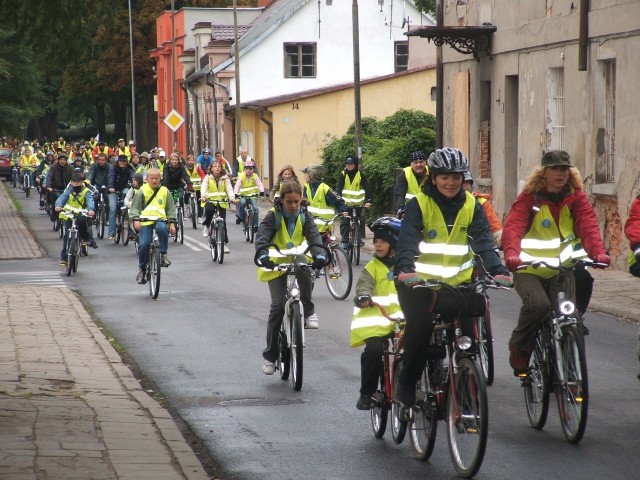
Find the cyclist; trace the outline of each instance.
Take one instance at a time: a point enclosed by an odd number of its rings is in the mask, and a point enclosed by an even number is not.
[[[256,195],[264,196],[264,187],[262,182],[258,176],[254,172],[255,163],[251,160],[247,160],[244,165],[244,171],[238,177],[234,190],[235,196],[240,195],[240,198],[236,221],[236,225],[244,222],[246,204],[248,199],[251,203],[254,211],[253,226],[254,231],[258,231],[258,217],[259,213]]]
[[[65,213],[60,213],[65,207],[78,210],[88,210],[88,216],[91,218],[95,216],[95,208],[92,193],[84,183],[84,178],[80,172],[74,172],[71,178],[71,183],[58,198],[55,203],[55,211],[60,214],[60,218],[65,220],[65,227],[70,229],[72,221],[66,217]],[[97,244],[90,235],[90,230],[87,225],[87,219],[84,215],[80,215],[76,221],[80,238],[94,249],[98,248]],[[59,264],[63,266],[67,265],[66,255],[67,251],[67,235],[63,235],[63,245],[61,253],[61,259]]]
[[[204,148],[201,153],[197,159],[198,164],[204,172],[208,172],[209,166],[210,166],[213,159],[211,155],[211,149],[207,148]]]
[[[197,217],[202,217],[202,207],[199,200],[202,183],[202,181],[205,176],[205,172],[195,161],[194,155],[188,154],[186,161],[186,165],[185,169],[188,177],[189,177],[193,192],[189,191],[189,195],[194,194],[196,199],[197,211],[196,213]]]
[[[474,191],[474,180],[470,171],[464,172],[464,180],[463,187],[475,197],[483,208],[489,222],[490,228],[494,238],[495,245],[499,247],[501,243],[502,231],[503,227],[496,211],[490,201],[492,195]]]
[[[155,229],[158,237],[161,255],[161,267],[169,267],[171,263],[167,255],[168,247],[168,234],[176,235],[176,211],[175,204],[168,189],[161,185],[161,172],[157,169],[153,168],[147,171],[147,183],[142,186],[135,195],[132,201],[129,214],[133,221],[134,229],[139,232],[138,265],[139,270],[136,281],[140,284],[146,283],[145,270],[148,259],[149,249],[153,235],[153,221],[140,221],[140,218],[152,219],[156,220]],[[169,229],[166,228],[169,222]]]
[[[276,264],[287,260],[282,257],[271,260],[267,245],[274,242],[283,253],[298,247],[306,248],[306,242],[313,245],[321,244],[321,238],[312,218],[301,206],[302,190],[298,182],[287,182],[282,186],[280,203],[270,210],[260,224],[255,241],[255,245],[261,267],[257,270],[258,280],[268,283],[271,299],[271,304],[267,328],[267,345],[263,353],[263,362],[262,369],[264,374],[271,375],[275,372],[275,361],[278,355],[278,338],[286,302],[287,280],[284,272],[274,271]],[[299,269],[297,279],[304,311],[306,328],[318,328],[318,319],[312,299],[312,283],[311,272],[307,269]],[[311,247],[311,253],[314,268],[322,268],[326,262],[325,252],[317,247]]]
[[[166,162],[166,154],[163,150],[159,149],[157,153],[157,157],[155,159],[155,167],[163,174],[165,168]]]
[[[246,147],[240,147],[240,152],[239,156],[235,159],[233,167],[233,177],[238,178],[241,173],[243,173],[247,162],[254,162],[254,170],[257,174],[257,170],[255,167],[255,163],[253,158],[248,155],[248,151]]]
[[[109,228],[108,239],[112,241],[115,237],[116,221],[116,216],[117,212],[119,195],[125,195],[131,185],[131,178],[135,172],[128,162],[127,156],[121,153],[118,157],[116,165],[110,170],[108,179],[109,215]]]
[[[279,200],[280,194],[280,190],[284,182],[293,180],[299,183],[299,181],[292,166],[290,165],[285,165],[280,171],[276,177],[276,181],[274,187],[271,191],[269,197],[270,201],[274,203]]]
[[[523,300],[518,321],[509,341],[509,361],[515,375],[526,371],[535,336],[551,305],[551,298],[555,298],[559,290],[565,291],[567,300],[575,301],[576,289],[573,275],[564,274],[564,283],[560,284],[558,272],[545,267],[521,269],[516,272],[522,261],[531,261],[560,258],[567,264],[572,258],[579,258],[587,255],[599,263],[609,265],[611,260],[605,249],[595,212],[584,190],[579,171],[571,165],[569,153],[561,150],[551,150],[542,156],[541,165],[533,170],[526,181],[523,191],[518,195],[505,220],[502,241],[506,266],[514,273],[515,289]]]
[[[50,197],[49,203],[54,206],[60,194],[64,191],[71,180],[74,170],[72,166],[67,163],[68,158],[66,154],[61,151],[58,155],[57,162],[54,162],[50,168],[45,181],[46,187]],[[50,214],[50,219],[54,223],[58,215],[53,208]]]
[[[369,208],[371,205],[371,196],[368,187],[367,179],[358,168],[359,161],[356,155],[348,155],[345,160],[345,168],[342,173],[338,178],[338,182],[336,190],[338,195],[340,195],[348,208],[356,207],[357,215],[362,216],[362,207]],[[350,225],[350,219],[345,217],[341,219],[340,231],[342,242],[342,247],[346,249],[350,247],[348,240]],[[364,223],[361,223],[361,229],[362,237],[364,237]],[[362,239],[360,246],[364,245]]]
[[[356,307],[352,318],[350,341],[351,347],[366,346],[361,356],[361,380],[360,395],[356,403],[357,410],[369,410],[371,406],[371,396],[376,392],[382,372],[381,363],[384,343],[395,330],[395,324],[384,317],[377,307],[370,306],[372,301],[382,305],[390,316],[402,315],[393,278],[393,270],[395,259],[395,251],[401,224],[400,220],[392,217],[381,217],[369,225],[374,237],[374,258],[366,264],[358,280],[354,300]]]
[[[119,138],[116,146],[114,150],[115,150],[116,155],[121,156],[119,155],[124,155],[129,159],[131,155],[131,152],[129,147],[127,146],[124,138]]]
[[[628,218],[625,223],[624,230],[625,235],[629,241],[631,251],[628,257],[629,272],[636,277],[640,277],[640,195],[638,195],[631,205]],[[639,347],[638,354],[638,359],[640,363],[640,328],[638,332]],[[640,381],[640,372],[637,377]]]
[[[335,215],[335,210],[337,210],[345,216],[347,216],[349,212],[343,200],[335,194],[327,184],[323,183],[323,165],[312,164],[302,170],[306,184],[303,194],[305,199],[309,202],[308,210],[315,218],[315,222],[321,235],[330,229],[322,220],[331,220]]]
[[[224,228],[225,236],[225,240],[224,253],[230,253],[228,245],[228,239],[226,221],[226,211],[229,201],[235,201],[235,197],[229,177],[222,169],[222,165],[215,159],[209,167],[209,172],[204,178],[200,195],[200,201],[206,202],[204,210],[205,218],[203,222],[203,236],[207,238],[210,234],[209,229],[216,207],[220,217],[225,220]],[[213,202],[221,202],[216,204]]]
[[[34,183],[34,173],[40,162],[37,156],[33,154],[31,148],[28,147],[24,149],[24,154],[20,156],[19,163],[20,175],[19,179],[22,185],[22,178],[26,172],[29,172],[30,183],[33,187]]]
[[[224,172],[230,177],[232,172],[231,167],[228,161],[225,159],[220,151],[216,151],[214,156],[214,160],[216,160],[220,162],[222,166]]]
[[[393,193],[395,209],[399,218],[401,218],[407,202],[416,195],[421,192],[421,188],[425,181],[428,174],[428,170],[426,166],[426,159],[425,154],[421,151],[416,151],[411,154],[411,164],[403,169],[402,173],[398,175]]]
[[[146,179],[146,174],[147,170],[150,168],[150,154],[145,151],[140,154],[140,163],[136,170],[136,173],[142,174],[144,179]]]
[[[130,163],[135,172],[136,171],[140,165],[140,157],[138,153],[134,152],[132,152],[130,158]]]
[[[164,167],[162,185],[168,188],[171,192],[178,191],[178,201],[180,202],[180,206],[184,207],[183,198],[184,187],[191,185],[191,180],[184,167],[181,162],[179,154],[174,152],[170,156],[168,164]]]
[[[417,290],[413,288],[425,279],[438,280],[454,287],[472,281],[474,272],[474,254],[479,256],[487,273],[493,276],[495,281],[504,285],[512,285],[509,275],[494,247],[493,239],[485,213],[474,197],[463,188],[463,173],[468,170],[468,160],[463,152],[455,148],[436,149],[428,158],[429,173],[421,191],[407,203],[398,242],[395,271],[398,276],[396,284],[400,304],[406,321],[404,343],[403,367],[400,373],[396,400],[408,407],[415,403],[415,385],[423,370],[427,358],[430,338],[433,331],[433,312],[440,313],[448,317],[460,315],[464,335],[473,337],[471,318],[484,314],[485,300],[483,293],[471,292],[465,295],[466,302],[461,302],[460,295],[443,288],[435,295],[431,289],[425,288]]]

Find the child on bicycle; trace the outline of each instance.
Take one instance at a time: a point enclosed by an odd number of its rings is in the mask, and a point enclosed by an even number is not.
[[[214,160],[209,166],[207,175],[204,177],[200,194],[200,201],[207,202],[204,209],[203,234],[204,237],[209,237],[210,233],[209,229],[216,209],[219,215],[225,222],[224,226],[225,238],[224,253],[230,253],[228,242],[226,219],[226,213],[230,202],[235,202],[235,197],[229,177],[223,169],[222,165],[218,160]]]
[[[312,164],[302,170],[306,184],[303,194],[308,203],[308,211],[315,217],[315,223],[318,229],[321,234],[327,232],[330,228],[323,220],[331,220],[335,215],[335,210],[337,210],[345,216],[348,216],[348,209],[343,200],[333,192],[331,188],[325,183],[323,183],[323,177],[324,169],[322,165],[316,164]]]
[[[636,277],[640,277],[640,195],[638,195],[632,203],[629,213],[629,216],[625,223],[624,230],[625,235],[629,241],[631,251],[628,258],[629,272]],[[638,331],[639,342],[638,357],[640,363],[640,328]],[[640,372],[637,377],[640,381]]]
[[[365,265],[356,285],[355,307],[351,326],[350,343],[352,347],[358,347],[364,344],[365,348],[361,356],[361,380],[360,395],[356,403],[357,410],[369,410],[371,406],[371,397],[377,390],[381,373],[381,361],[384,343],[395,330],[395,323],[385,318],[376,306],[370,304],[375,302],[384,307],[388,315],[395,317],[402,314],[398,301],[394,282],[393,269],[395,258],[395,251],[401,224],[400,220],[392,217],[381,217],[369,225],[374,237],[374,258]]]
[[[95,216],[95,207],[92,191],[85,185],[83,175],[75,171],[72,175],[70,184],[57,199],[55,203],[55,212],[62,212],[66,207],[72,211],[88,210],[87,216],[91,218]],[[76,221],[79,234],[81,240],[89,244],[94,249],[98,247],[92,236],[87,224],[87,217],[81,214]],[[61,256],[60,265],[64,267],[67,263],[66,257],[67,245],[67,235],[64,235]],[[71,220],[64,213],[60,213],[60,218],[65,220],[65,229],[71,228]]]
[[[253,160],[247,160],[244,165],[244,171],[238,175],[234,190],[235,195],[240,197],[236,215],[236,224],[242,224],[245,220],[245,212],[247,200],[251,202],[254,213],[253,222],[253,228],[254,232],[258,230],[258,217],[259,213],[257,199],[257,195],[264,196],[264,186],[258,175],[254,173],[255,163]]]
[[[278,356],[278,338],[285,311],[287,280],[285,272],[274,271],[276,264],[288,261],[286,257],[277,258],[275,250],[269,251],[267,245],[274,242],[285,255],[288,250],[300,247],[303,251],[307,244],[321,244],[321,238],[312,218],[301,206],[302,191],[299,183],[291,181],[283,184],[281,191],[280,203],[270,210],[260,224],[255,241],[255,246],[261,266],[257,270],[258,280],[268,283],[271,299],[271,305],[267,328],[267,346],[263,352],[263,362],[262,369],[264,374],[271,375],[275,372],[275,362]],[[312,283],[311,272],[307,269],[300,269],[297,279],[304,311],[305,328],[318,328],[319,324],[312,298]],[[318,247],[312,247],[310,252],[313,259],[312,267],[319,269],[325,265],[326,257],[324,250]]]
[[[345,168],[339,176],[336,191],[338,195],[342,197],[347,208],[357,207],[356,212],[363,217],[360,225],[364,227],[364,217],[362,213],[362,207],[369,208],[372,202],[368,186],[367,179],[359,169],[359,162],[356,155],[348,155],[345,160]],[[348,240],[351,220],[348,218],[342,218],[340,228],[342,248],[346,249],[350,248]],[[361,228],[362,236],[364,238],[364,228]],[[362,246],[364,242],[360,240]]]

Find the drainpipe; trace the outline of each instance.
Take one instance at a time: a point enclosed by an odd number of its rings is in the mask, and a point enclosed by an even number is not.
[[[231,100],[230,90],[226,85],[220,82],[216,81],[213,73],[209,72],[206,77],[206,84],[212,88],[214,101],[214,129],[215,133],[214,138],[214,152],[220,150],[219,145],[218,122],[218,107],[217,98],[215,90],[215,85],[225,89],[228,99]]]
[[[443,50],[443,46],[437,46],[436,49],[436,149],[442,148],[443,142],[443,114],[444,92],[444,75],[442,54]],[[437,0],[436,7],[436,25],[440,27],[444,26],[443,0]]]
[[[194,152],[201,152],[201,146],[200,137],[201,133],[200,129],[199,104],[198,97],[190,83],[186,83],[186,87],[188,91],[192,94],[194,100],[195,126],[196,133],[195,138],[195,147]]]
[[[265,110],[260,108],[259,114],[259,118],[267,125],[268,129],[269,158],[269,172],[268,170],[270,187],[271,190],[274,186],[274,166],[273,161],[274,157],[273,148],[273,123],[269,120],[265,118],[264,114]]]
[[[579,29],[579,57],[578,59],[579,63],[578,67],[579,71],[587,71],[588,59],[589,33],[589,29],[588,16],[590,8],[590,0],[580,0]]]
[[[186,121],[187,131],[186,135],[187,143],[187,155],[191,151],[192,129],[191,124],[188,120],[190,117],[190,105],[188,99],[188,94],[187,90],[185,86],[186,82],[184,80],[178,83],[179,87],[183,90],[185,97],[186,115],[187,123]]]

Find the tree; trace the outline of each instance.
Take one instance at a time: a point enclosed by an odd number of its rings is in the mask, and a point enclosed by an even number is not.
[[[435,14],[436,10],[436,8],[437,0],[414,0],[415,7],[425,13],[434,14]]]

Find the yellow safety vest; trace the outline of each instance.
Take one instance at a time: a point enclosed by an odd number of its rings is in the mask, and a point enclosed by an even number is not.
[[[474,267],[474,255],[468,243],[467,230],[472,221],[476,203],[475,197],[466,191],[466,199],[464,205],[459,211],[450,233],[444,218],[440,209],[433,199],[423,193],[419,193],[416,197],[422,212],[423,228],[423,240],[419,245],[420,255],[415,264],[416,271],[422,278],[439,280],[453,286],[457,286],[463,283],[471,281]]]
[[[118,146],[116,146],[115,150],[116,156],[123,154],[127,156],[127,158],[130,158],[131,154],[130,149],[128,146],[125,146],[124,149],[122,149]]]
[[[238,174],[244,173],[244,163],[241,156],[239,156],[237,157],[238,165],[238,170],[237,174],[240,175]]]
[[[228,197],[226,187],[226,177],[222,176],[217,182],[213,176],[209,176],[208,180],[207,189],[207,200],[211,202],[219,202],[219,206],[222,208],[228,208]]]
[[[200,191],[201,189],[202,180],[199,174],[197,166],[194,166],[192,171],[190,171],[186,166],[186,170],[190,178],[190,180],[193,185],[194,190],[196,191]]]
[[[363,204],[365,200],[365,192],[361,185],[361,175],[359,171],[355,174],[352,181],[347,173],[343,171],[342,174],[344,177],[344,186],[342,192],[342,197],[347,206],[359,206]]]
[[[357,347],[365,344],[365,339],[373,337],[384,337],[395,331],[395,324],[382,315],[377,307],[370,307],[362,308],[354,307],[353,318],[351,324],[350,343],[351,347]],[[380,259],[374,258],[363,267],[371,274],[375,281],[375,285],[372,294],[372,300],[385,308],[387,314],[395,318],[403,318],[393,278],[393,269],[387,267]]]
[[[166,209],[170,192],[166,187],[160,186],[158,192],[151,202],[140,212],[140,217],[146,218],[150,220],[167,220]],[[153,195],[154,191],[149,185],[145,183],[142,186],[139,191],[142,191],[143,195],[143,202],[146,203],[147,199]],[[152,225],[153,221],[140,222],[144,226]]]
[[[85,185],[83,189],[80,193],[76,195],[72,190],[70,194],[67,201],[59,215],[60,218],[65,220],[72,219],[74,215],[71,215],[71,213],[76,214],[86,208],[86,194],[89,190]],[[65,216],[65,210],[67,214]]]
[[[38,157],[32,154],[30,155],[22,155],[19,162],[20,168],[30,170],[36,167],[38,163]]]
[[[281,252],[281,255],[273,248],[269,248],[269,257],[274,263],[279,264],[288,262],[291,254],[302,254],[308,246],[303,234],[303,225],[304,213],[299,213],[297,218],[295,227],[292,235],[290,235],[287,226],[287,222],[285,218],[281,218],[280,225],[271,242],[277,245]],[[257,272],[258,281],[267,282],[286,274],[284,272],[267,269],[262,267],[258,267]],[[283,214],[274,208],[269,211],[273,212],[276,217]]]
[[[308,211],[315,217],[314,221],[320,233],[327,231],[329,228],[322,219],[327,220],[331,220],[335,215],[335,211],[333,207],[329,206],[326,202],[326,195],[330,190],[329,186],[324,183],[320,183],[317,188],[315,195],[312,197],[310,184],[305,185],[307,197],[309,201]]]
[[[246,174],[241,173],[238,179],[241,183],[241,187],[239,192],[241,196],[250,196],[255,195],[256,197],[259,193],[259,189],[257,185],[256,180],[257,176],[254,174],[252,174],[251,178],[247,178]]]
[[[574,232],[574,221],[569,208],[565,205],[560,211],[559,218],[560,224],[558,228],[548,206],[543,204],[535,215],[528,231],[521,241],[521,247],[520,260],[527,262],[543,261],[554,266],[569,264],[572,258],[584,258],[586,254]],[[545,279],[551,278],[558,274],[558,271],[541,266],[537,268],[530,267],[516,271],[519,273],[532,274]]]
[[[421,188],[414,173],[413,172],[410,166],[403,169],[407,183],[407,191],[405,197],[405,203],[416,196],[419,193],[421,193]]]

